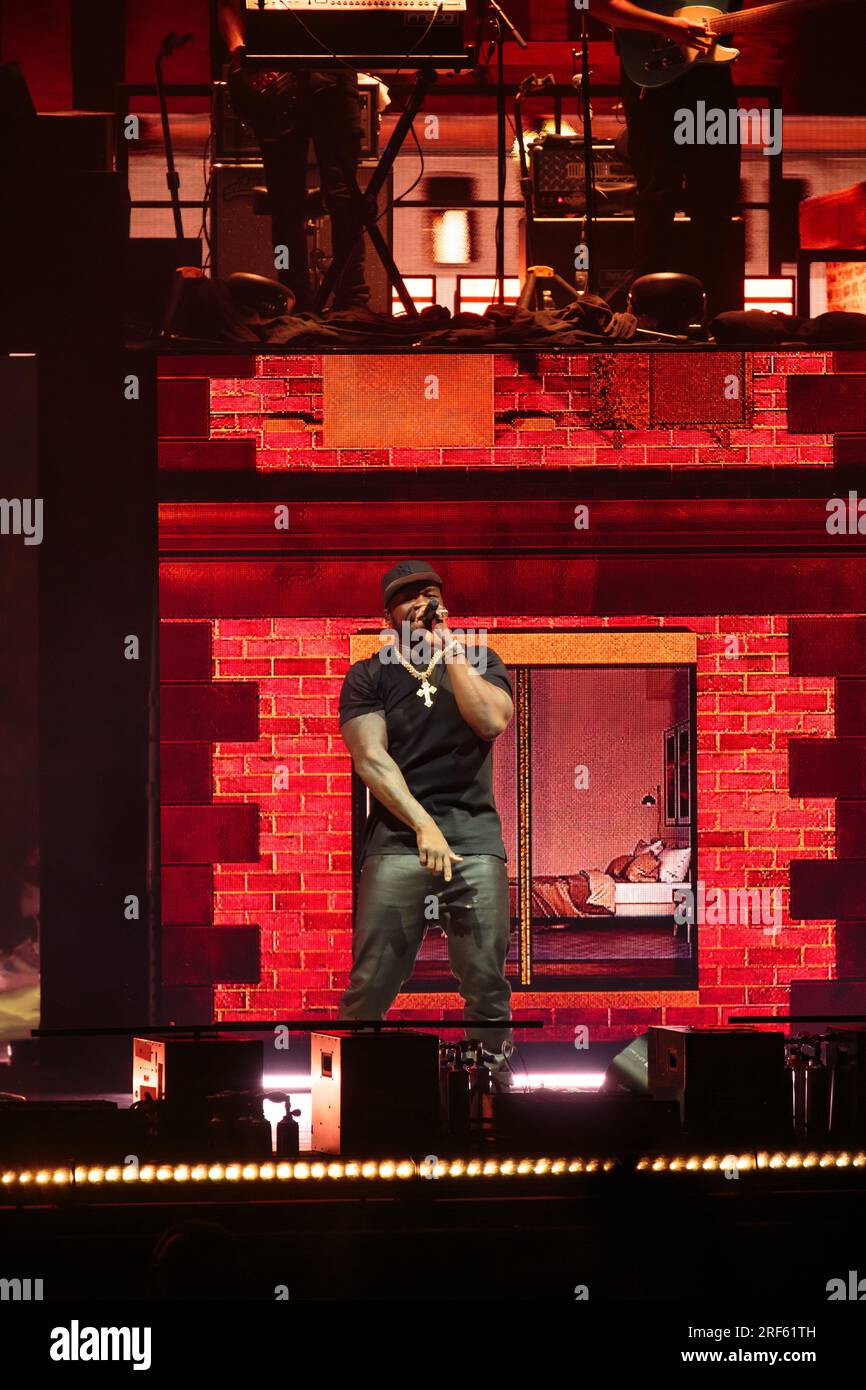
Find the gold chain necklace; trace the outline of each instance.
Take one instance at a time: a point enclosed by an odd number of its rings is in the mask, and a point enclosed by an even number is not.
[[[438,650],[424,671],[420,672],[409,662],[403,657],[398,648],[395,648],[398,662],[422,684],[416,693],[419,698],[423,698],[426,709],[432,707],[432,696],[436,693],[438,688],[431,684],[429,680],[430,675],[445,653],[444,649]]]

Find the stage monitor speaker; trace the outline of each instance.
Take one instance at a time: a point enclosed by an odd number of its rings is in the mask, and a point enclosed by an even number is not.
[[[778,1140],[790,1134],[791,1119],[788,1076],[785,1064],[785,1040],[782,1032],[764,1032],[746,1028],[697,1029],[651,1026],[647,1032],[649,1090],[655,1099],[678,1101],[684,1127],[689,1133],[717,1137],[721,1142]]]
[[[439,1120],[438,1038],[430,1034],[404,1033],[313,1034],[311,1039],[312,1147],[313,1151],[361,1158],[409,1155],[422,1159],[435,1150]]]
[[[214,277],[222,279],[237,271],[252,272],[274,280],[275,275],[271,220],[267,214],[258,214],[253,211],[254,188],[265,186],[264,169],[259,161],[244,163],[216,162],[212,169],[212,240]],[[370,308],[383,313],[391,313],[391,293],[386,274],[377,254],[366,240],[365,272],[371,291]],[[380,192],[377,206],[382,216],[377,226],[390,248],[392,242],[390,203],[392,184],[389,178]],[[319,247],[326,256],[331,254],[329,220],[325,218],[320,225]],[[371,163],[359,166],[357,178],[361,192],[365,191],[376,166]],[[313,168],[309,177],[312,187],[318,183],[318,171]]]
[[[257,1091],[261,1088],[263,1063],[262,1043],[258,1040],[193,1038],[155,1039],[141,1036],[133,1038],[133,1101],[151,1100],[172,1102],[199,1101],[221,1092]]]
[[[622,1089],[638,1094],[649,1094],[647,1034],[643,1034],[636,1038],[625,1048],[614,1056],[607,1068],[602,1089],[607,1092]]]
[[[635,220],[632,216],[597,217],[594,225],[595,239],[593,251],[597,277],[597,292],[616,309],[625,309],[627,290],[634,276],[634,250]],[[532,230],[532,257],[535,264],[549,265],[570,284],[574,282],[576,246],[583,240],[583,222],[581,218],[541,217],[534,220]],[[731,308],[742,308],[745,267],[745,238],[743,218],[737,217],[732,220],[732,248],[726,277],[724,295]],[[674,223],[671,245],[670,268],[687,271],[691,262],[692,221],[686,216],[677,216]],[[525,278],[527,259],[525,220],[520,226],[520,275]]]

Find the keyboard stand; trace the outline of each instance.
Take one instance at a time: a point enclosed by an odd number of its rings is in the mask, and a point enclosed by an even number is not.
[[[420,64],[409,99],[376,166],[364,194],[358,186],[355,169],[349,161],[342,165],[355,213],[354,230],[356,234],[345,253],[333,259],[313,300],[315,312],[323,312],[352,253],[354,241],[366,232],[385,270],[390,286],[395,289],[408,316],[415,319],[419,316],[390,250],[378,227],[378,196],[391,172],[412,125],[441,69],[456,71],[472,67],[477,59],[477,52],[465,50],[458,53],[411,55]],[[373,72],[404,69],[410,65],[410,55],[366,54],[339,54],[295,55],[254,53],[247,55],[246,63],[251,69],[264,70],[298,68],[328,69],[335,59],[342,65]]]
[[[436,67],[426,66],[416,71],[414,87],[370,179],[364,194],[358,186],[355,169],[348,160],[342,166],[354,207],[356,239],[366,233],[384,268],[390,285],[395,289],[408,316],[418,318],[418,312],[406,288],[404,281],[388,246],[377,224],[379,214],[377,203],[379,193],[391,173],[396,159],[437,75]],[[324,310],[353,252],[353,243],[340,257],[334,257],[314,298],[314,309],[318,314]]]

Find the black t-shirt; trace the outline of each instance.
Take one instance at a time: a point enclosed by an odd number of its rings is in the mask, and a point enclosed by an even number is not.
[[[428,678],[436,690],[427,709],[419,681],[399,664],[383,662],[378,654],[353,664],[345,678],[339,702],[340,725],[362,714],[384,711],[390,755],[398,765],[412,793],[439,826],[453,851],[461,855],[484,854],[507,858],[492,789],[492,743],[480,738],[463,719],[451,688],[449,666],[440,662]],[[371,810],[365,830],[363,854],[418,853],[415,832],[371,797]],[[472,652],[473,662],[485,679],[512,695],[510,676],[498,655],[490,647]]]

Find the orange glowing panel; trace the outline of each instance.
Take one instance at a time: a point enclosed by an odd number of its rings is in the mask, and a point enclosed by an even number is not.
[[[458,312],[462,311],[483,314],[491,304],[498,301],[496,278],[491,276],[475,277],[457,276],[456,307]],[[518,277],[505,277],[504,286],[504,302],[508,304],[516,304],[520,291],[520,281]]]
[[[395,358],[386,355],[324,357],[323,361],[323,443],[325,448],[378,449],[397,448],[488,447],[494,444],[494,417],[493,356],[450,354],[401,356],[399,370],[395,372]]]
[[[420,276],[418,277],[404,277],[404,283],[408,293],[416,308],[420,309],[430,306],[436,302],[436,276]],[[406,314],[399,296],[394,288],[392,288],[392,313],[395,318]]]
[[[765,312],[777,311],[791,316],[794,311],[794,281],[792,277],[747,277],[744,281],[744,309],[749,310],[761,310]]]

